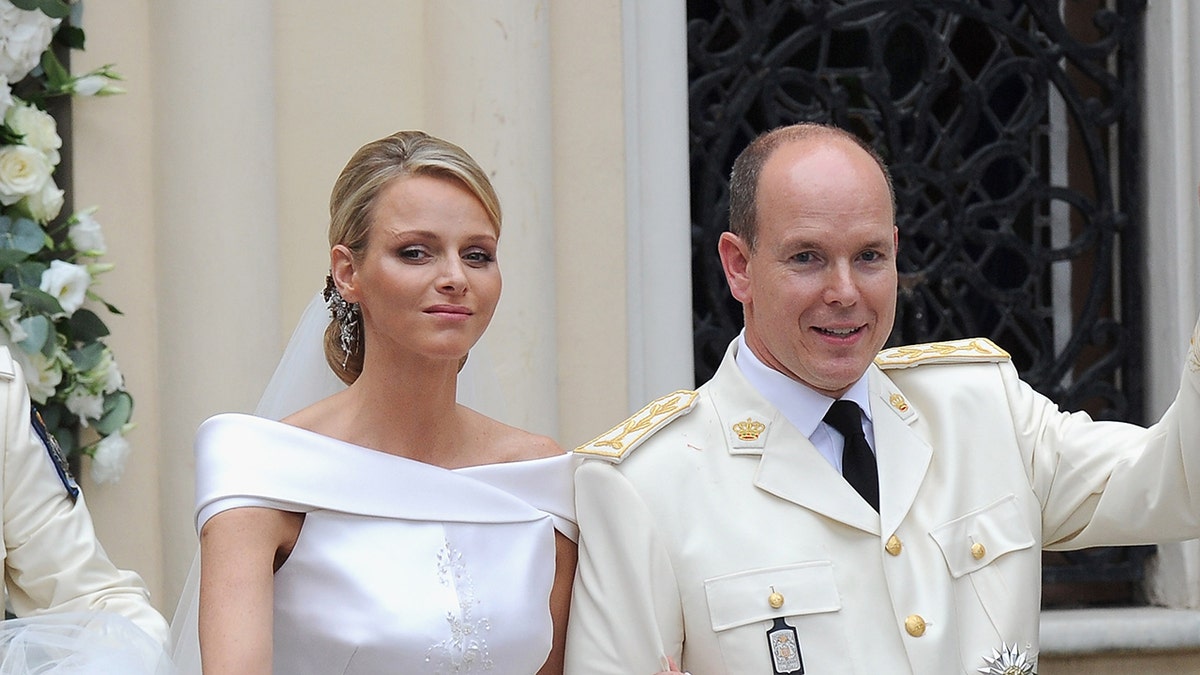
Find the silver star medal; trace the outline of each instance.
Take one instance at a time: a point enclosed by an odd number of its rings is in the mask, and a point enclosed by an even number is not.
[[[1011,647],[1003,642],[1000,650],[993,649],[993,653],[991,657],[984,656],[986,666],[977,670],[985,675],[1036,675],[1036,659],[1029,656],[1028,651],[1019,651],[1015,644]]]

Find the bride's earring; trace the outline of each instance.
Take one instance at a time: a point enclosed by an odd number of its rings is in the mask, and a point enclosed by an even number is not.
[[[358,304],[347,302],[342,296],[331,276],[329,274],[323,295],[332,318],[339,326],[339,344],[343,353],[343,364],[344,368],[351,353],[355,348],[357,340],[357,331],[360,319]]]

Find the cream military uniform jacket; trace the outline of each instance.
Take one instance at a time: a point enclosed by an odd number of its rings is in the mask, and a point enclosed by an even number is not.
[[[2,519],[0,558],[3,562],[5,603],[20,618],[57,612],[112,611],[129,619],[164,645],[168,637],[166,621],[150,606],[146,586],[136,573],[116,569],[97,540],[82,494],[73,499],[67,488],[70,480],[59,475],[54,460],[32,426],[30,402],[23,376],[6,347],[0,347],[0,408],[3,412],[3,456],[0,462],[0,515]]]
[[[695,392],[676,392],[653,403],[577,452],[590,457],[576,473],[579,557],[568,635],[566,672],[571,675],[651,675],[672,659],[694,675],[767,675],[802,671],[811,675],[1032,673],[1038,652],[1041,550],[1178,540],[1200,537],[1200,360],[1194,338],[1177,401],[1152,428],[1093,421],[1084,414],[1065,414],[1019,379],[1006,354],[984,339],[886,350],[867,373],[880,484],[878,515],[792,425],[749,385],[734,362],[735,340],[714,378]]]

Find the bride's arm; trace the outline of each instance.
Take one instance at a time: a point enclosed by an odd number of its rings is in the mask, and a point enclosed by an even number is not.
[[[199,634],[204,675],[247,674],[269,675],[272,670],[273,612],[273,576],[279,559],[292,549],[303,520],[303,515],[259,507],[243,507],[217,513],[205,523],[200,535],[201,555]]]
[[[564,668],[564,658],[566,631],[571,594],[577,558],[577,545],[561,533],[556,532],[556,559],[555,578],[550,597],[550,607],[553,624],[553,639],[551,651],[545,663],[536,675],[562,675]]]

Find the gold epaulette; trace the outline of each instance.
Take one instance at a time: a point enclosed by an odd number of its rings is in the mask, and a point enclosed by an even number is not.
[[[902,369],[924,364],[999,362],[1010,360],[1010,355],[987,338],[970,338],[952,341],[903,346],[886,349],[879,353],[875,359],[876,365],[882,369]]]
[[[575,449],[575,453],[590,457],[601,458],[618,464],[635,448],[656,431],[676,418],[689,412],[694,408],[699,396],[698,392],[689,390],[678,390],[654,400],[626,420],[586,444]]]

